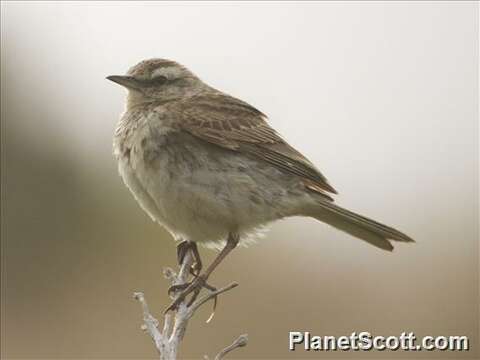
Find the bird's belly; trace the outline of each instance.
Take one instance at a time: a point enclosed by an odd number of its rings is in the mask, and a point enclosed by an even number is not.
[[[125,182],[145,211],[156,221],[163,225],[177,238],[183,238],[198,242],[215,242],[225,239],[230,231],[242,234],[250,234],[270,221],[290,215],[287,210],[293,207],[285,202],[290,198],[287,193],[291,187],[287,178],[283,179],[278,170],[268,167],[259,170],[256,162],[243,156],[215,148],[205,148],[201,145],[183,140],[181,144],[171,143],[162,151],[156,151],[154,155],[132,151],[129,161],[125,160],[119,162],[119,170]]]
[[[205,172],[194,172],[186,176],[179,174],[172,176],[168,169],[148,174],[148,170],[139,175],[143,183],[147,185],[147,191],[155,201],[157,209],[154,216],[156,220],[167,228],[176,237],[186,238],[193,241],[202,242],[214,242],[226,238],[229,232],[240,232],[247,228],[252,228],[263,220],[258,216],[254,217],[253,213],[248,209],[249,205],[244,196],[248,195],[231,189],[232,184],[222,174]]]

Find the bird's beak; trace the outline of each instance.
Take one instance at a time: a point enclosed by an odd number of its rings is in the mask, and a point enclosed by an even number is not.
[[[110,75],[112,76],[108,76],[105,78],[127,88],[128,89],[136,89],[140,88],[140,86],[139,81],[134,78],[130,76]]]

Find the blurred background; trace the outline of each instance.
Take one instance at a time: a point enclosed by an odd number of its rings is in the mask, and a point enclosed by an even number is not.
[[[222,296],[213,322],[205,324],[211,309],[208,305],[191,321],[181,352],[182,358],[202,358],[203,354],[213,355],[243,332],[251,336],[248,346],[232,353],[230,358],[479,358],[478,124],[478,2],[448,2],[194,3],[1,2],[2,250],[1,356],[8,359],[108,359],[157,358],[149,337],[140,330],[141,312],[131,293],[143,290],[156,316],[169,304],[161,267],[175,265],[175,244],[170,236],[143,213],[119,178],[112,154],[112,135],[124,101],[125,91],[105,79],[106,75],[121,74],[143,58],[162,57],[180,61],[213,86],[251,103],[269,116],[272,125],[320,168],[339,192],[338,203],[407,232],[417,244],[397,244],[394,253],[384,252],[310,219],[296,218],[276,223],[257,245],[236,250],[210,280],[217,287],[236,280],[241,286]],[[375,335],[398,335],[404,331],[424,335],[467,335],[470,339],[470,352],[288,352],[288,331],[308,331],[317,335],[348,335],[352,332],[368,331]],[[204,261],[209,263],[216,253],[201,248]]]

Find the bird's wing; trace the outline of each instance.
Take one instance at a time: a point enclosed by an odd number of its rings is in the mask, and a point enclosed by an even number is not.
[[[335,189],[329,184],[327,180],[306,157],[292,147],[275,132],[267,123],[265,115],[250,105],[240,100],[224,94],[216,93],[195,96],[177,103],[172,110],[176,111],[181,118],[180,127],[194,136],[227,149],[245,153],[267,162],[284,172],[299,176],[307,188],[317,192],[331,199],[324,191],[336,193]]]

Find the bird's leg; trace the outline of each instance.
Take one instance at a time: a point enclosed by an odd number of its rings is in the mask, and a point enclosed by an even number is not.
[[[202,263],[199,252],[197,246],[195,242],[190,243],[192,244],[190,248],[194,259],[194,263],[191,268],[190,271],[192,275],[197,276],[199,275],[202,268]]]
[[[189,248],[189,241],[183,240],[177,246],[177,261],[179,265],[181,265],[187,252]]]
[[[197,278],[202,268],[202,263],[199,252],[197,246],[195,242],[187,241],[183,241],[177,245],[177,260],[179,265],[181,266],[188,251],[191,251],[194,260],[194,264],[192,266],[189,270],[190,274]],[[183,284],[172,285],[168,290],[169,295],[174,292],[185,289],[191,284],[191,282],[187,282]],[[212,286],[205,283],[204,287],[212,291],[217,290]]]
[[[194,263],[190,269],[190,273],[195,276],[199,274],[202,267],[202,263],[199,252],[197,246],[195,242],[187,241],[183,241],[177,245],[177,257],[178,265],[181,266],[186,254],[190,250],[192,254],[194,259]]]
[[[239,237],[238,234],[230,233],[225,246],[210,265],[208,267],[203,274],[196,276],[193,280],[178,296],[165,311],[165,313],[171,310],[176,309],[181,302],[185,300],[186,296],[193,292],[193,295],[188,304],[189,307],[196,298],[202,287],[211,288],[206,282],[208,278],[211,274],[216,268],[223,260],[237,245],[239,241]]]

